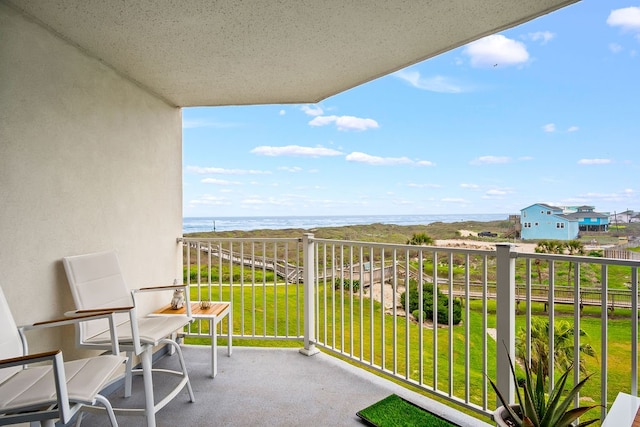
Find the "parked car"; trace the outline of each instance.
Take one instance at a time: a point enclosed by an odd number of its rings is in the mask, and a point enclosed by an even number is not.
[[[488,231],[483,231],[478,233],[478,237],[497,237],[498,235],[497,233],[493,233]]]

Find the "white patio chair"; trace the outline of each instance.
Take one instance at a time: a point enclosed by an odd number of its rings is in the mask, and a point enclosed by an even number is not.
[[[57,422],[65,424],[71,421],[73,416],[83,409],[100,404],[106,409],[112,426],[118,426],[110,402],[98,393],[118,378],[118,373],[126,359],[118,355],[117,341],[115,335],[115,328],[112,328],[112,355],[106,355],[65,362],[61,350],[33,354],[29,354],[25,334],[26,330],[65,325],[77,322],[81,319],[67,319],[37,323],[32,325],[17,327],[3,292],[0,287],[0,425],[8,425],[28,422],[39,423],[44,426],[53,426]],[[101,313],[90,316],[115,325],[114,314]]]
[[[187,311],[186,315],[158,316],[138,316],[136,309],[136,293],[163,290],[187,289],[185,285],[178,285],[146,288],[130,291],[123,277],[116,252],[111,251],[76,256],[64,257],[63,263],[77,310],[70,314],[75,315],[121,307],[132,307],[126,315],[116,314],[117,331],[120,348],[127,352],[128,357],[125,379],[125,397],[130,397],[131,390],[132,375],[142,375],[145,395],[145,407],[138,409],[122,409],[123,413],[130,415],[145,415],[149,427],[155,426],[155,414],[173,399],[183,388],[187,388],[191,403],[195,401],[181,349],[173,337],[191,322],[191,316],[188,292],[185,292]],[[82,321],[77,329],[77,346],[84,348],[106,349],[109,345],[107,338],[107,324],[99,321]],[[177,353],[181,370],[152,370],[152,359],[154,347],[165,344],[170,346],[170,351]],[[175,375],[181,377],[175,388],[155,404],[153,385],[153,372]],[[141,358],[142,369],[133,369],[132,362],[134,354]],[[115,413],[120,413],[120,408],[114,408]]]

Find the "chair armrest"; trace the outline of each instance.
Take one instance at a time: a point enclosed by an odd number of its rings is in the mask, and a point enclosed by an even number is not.
[[[33,363],[37,363],[49,360],[54,360],[55,356],[62,353],[61,350],[56,350],[52,351],[32,354],[28,355],[5,359],[0,359],[0,368],[5,368]]]
[[[107,319],[109,323],[110,335],[112,346],[112,351],[114,355],[118,355],[120,353],[116,326],[115,321],[115,313],[117,312],[130,311],[133,307],[127,308],[103,309],[90,313],[77,313],[77,310],[75,316],[38,322],[29,325],[25,325],[18,327],[20,334],[23,339],[23,345],[27,353],[27,344],[24,338],[24,331],[44,328],[49,327],[54,327],[68,325],[72,324],[76,325],[80,322],[90,320]]]
[[[133,290],[134,293],[141,292],[161,291],[172,290],[176,290],[181,289],[186,290],[187,286],[186,284],[172,284],[174,285],[153,286],[149,287],[145,287],[138,289]]]
[[[135,308],[132,306],[124,306],[122,307],[104,307],[91,309],[77,310],[69,311],[65,312],[65,316],[70,317],[77,318],[86,316],[90,317],[96,315],[127,312]]]
[[[56,396],[58,411],[62,420],[68,420],[70,416],[70,407],[62,351],[60,350],[39,353],[7,359],[0,360],[0,368],[4,368],[40,362],[51,361],[56,391]]]
[[[131,334],[134,347],[134,351],[136,355],[140,354],[142,351],[142,347],[140,343],[137,320],[136,307],[135,306],[109,307],[76,310],[65,312],[65,315],[80,321],[94,320],[90,318],[85,318],[85,316],[111,316],[110,321],[110,330],[113,350],[115,354],[119,354],[119,348],[117,344],[117,332],[115,326],[115,319],[114,315],[118,313],[125,313],[128,315],[131,329]]]

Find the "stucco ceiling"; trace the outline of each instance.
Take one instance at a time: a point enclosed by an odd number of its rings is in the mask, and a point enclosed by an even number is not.
[[[203,106],[290,103],[312,103],[472,41],[537,17],[578,0],[234,0],[118,0],[5,0],[30,17],[146,89],[176,106]]]

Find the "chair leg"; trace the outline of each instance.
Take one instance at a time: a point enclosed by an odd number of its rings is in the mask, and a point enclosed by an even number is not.
[[[124,396],[126,398],[130,397],[132,392],[132,371],[133,367],[132,363],[133,357],[133,352],[127,352],[127,356],[125,372]]]
[[[195,396],[192,389],[186,366],[181,348],[179,344],[176,341],[170,340],[168,342],[178,355],[179,361],[183,375],[187,379],[187,383],[186,383],[191,402],[195,402]]]
[[[144,350],[141,354],[142,361],[143,377],[145,396],[145,415],[147,422],[147,427],[156,427],[155,416],[155,409],[152,374],[152,353],[153,347],[149,345],[146,345]]]
[[[101,395],[96,395],[96,401],[100,402],[105,408],[110,421],[112,427],[118,427],[118,424],[111,404],[108,399]],[[80,420],[79,419],[77,426],[75,427],[78,427],[80,422]],[[83,413],[80,413],[80,418],[82,414]]]

